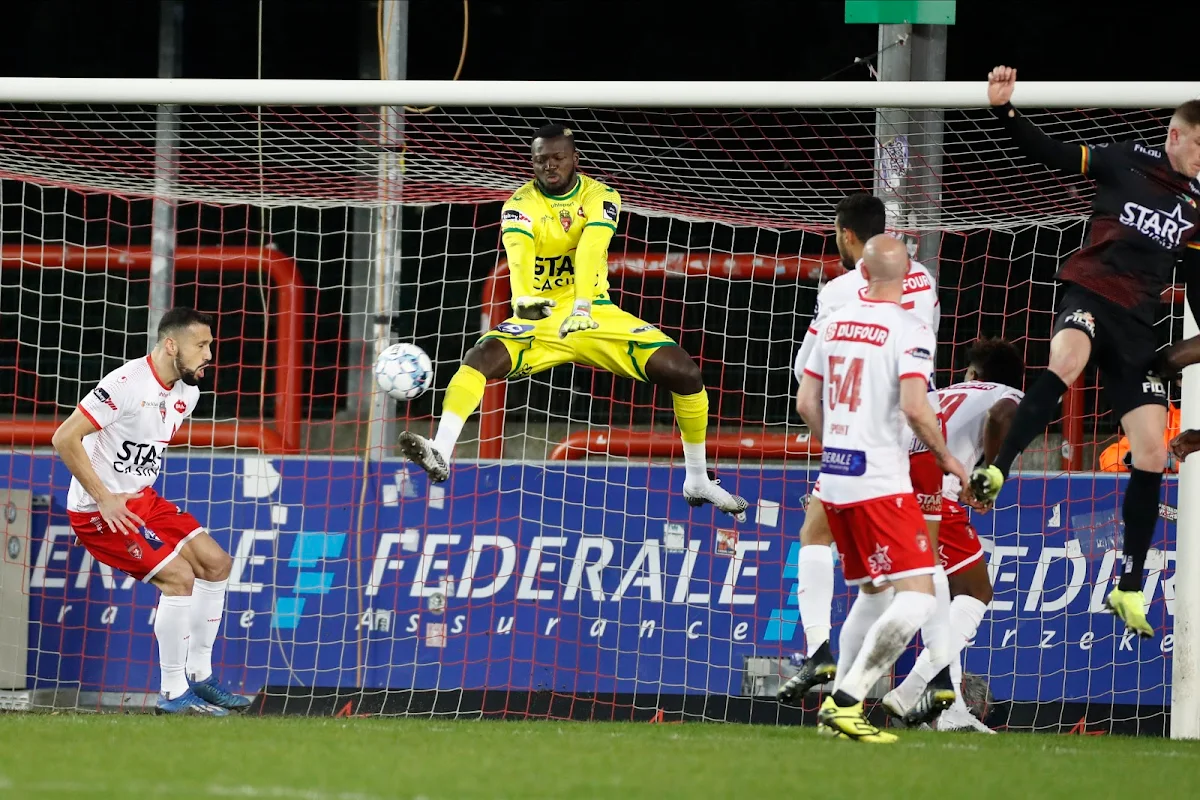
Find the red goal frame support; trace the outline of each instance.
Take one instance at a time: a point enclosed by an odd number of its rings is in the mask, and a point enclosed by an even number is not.
[[[262,423],[190,423],[181,428],[171,443],[202,447],[252,447],[273,455],[299,451],[301,418],[300,374],[302,339],[303,286],[295,260],[272,246],[267,248],[210,246],[176,248],[173,267],[180,272],[216,271],[268,275],[274,284],[276,310],[265,309],[269,318],[274,317],[275,424],[273,429]],[[149,273],[151,263],[150,247],[50,247],[19,245],[0,246],[0,269],[36,268]],[[61,421],[56,414],[54,420],[0,420],[0,444],[15,446],[46,446]]]
[[[749,254],[676,253],[651,253],[644,256],[609,254],[608,275],[616,277],[644,275],[667,277],[714,277],[732,279],[787,280],[816,282],[823,277],[828,280],[845,272],[837,254],[818,256],[774,257]],[[502,459],[506,388],[504,380],[488,382],[481,404],[479,457],[483,459]],[[511,287],[508,278],[508,262],[502,257],[485,281],[482,298],[481,336],[511,315]],[[645,454],[665,454],[672,451],[655,449]],[[571,436],[559,446],[564,447]]]

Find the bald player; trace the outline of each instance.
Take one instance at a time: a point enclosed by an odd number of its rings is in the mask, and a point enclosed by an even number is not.
[[[826,318],[804,370],[796,408],[822,446],[822,500],[840,556],[845,583],[860,589],[841,630],[835,691],[822,704],[819,721],[841,736],[870,743],[894,743],[896,737],[873,726],[863,714],[863,701],[870,687],[892,667],[916,632],[934,616],[936,605],[933,581],[935,556],[909,476],[909,446],[914,434],[933,454],[942,470],[964,480],[967,472],[948,450],[938,418],[927,397],[936,339],[932,331],[900,306],[909,263],[905,245],[888,235],[876,235],[865,245],[862,269],[869,283],[859,299]]]

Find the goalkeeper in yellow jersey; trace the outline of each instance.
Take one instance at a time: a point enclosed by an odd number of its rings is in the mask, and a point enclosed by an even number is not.
[[[668,335],[616,307],[608,297],[607,250],[618,223],[621,199],[615,190],[578,172],[578,156],[571,131],[557,124],[538,129],[531,144],[534,179],[517,190],[502,208],[501,231],[510,271],[514,315],[483,335],[471,349],[447,388],[436,436],[432,441],[408,431],[399,434],[399,444],[405,456],[423,468],[436,484],[448,479],[450,458],[464,423],[481,402],[487,380],[530,376],[564,363],[578,363],[660,386],[671,392],[685,456],[684,496],[693,507],[708,503],[741,519],[748,503],[720,487],[707,471],[705,443],[710,405],[698,365]]]

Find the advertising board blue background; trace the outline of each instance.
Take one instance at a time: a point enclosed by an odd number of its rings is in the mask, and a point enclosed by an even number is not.
[[[266,685],[416,689],[454,688],[740,695],[745,656],[787,657],[804,649],[795,603],[795,565],[809,472],[775,467],[721,471],[722,483],[754,504],[745,524],[707,508],[691,509],[679,494],[684,472],[664,466],[508,465],[458,463],[449,483],[437,488],[402,463],[321,459],[211,458],[177,455],[168,459],[158,491],[199,518],[235,558],[223,630],[214,656],[223,679],[249,694]],[[1088,474],[1009,481],[993,513],[976,517],[997,595],[967,655],[966,669],[986,678],[996,699],[1168,704],[1173,593],[1173,544],[1153,554],[1146,590],[1156,637],[1142,642],[1124,634],[1100,605],[1119,568],[1121,476]],[[51,454],[0,455],[0,472],[13,486],[52,496],[52,508],[36,514],[30,554],[32,688],[71,685],[87,690],[154,691],[159,678],[151,624],[157,591],[97,566],[69,534],[64,510],[69,474]],[[835,623],[845,617],[850,599],[838,576]],[[1165,547],[1161,521],[1155,547]]]

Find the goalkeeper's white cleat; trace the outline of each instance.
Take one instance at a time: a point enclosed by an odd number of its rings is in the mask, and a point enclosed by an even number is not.
[[[719,486],[719,481],[714,479],[689,477],[684,480],[683,491],[684,497],[691,506],[696,507],[706,504],[711,504],[723,512],[733,515],[740,522],[745,522],[747,517],[745,512],[749,504],[744,498],[732,494]]]
[[[434,447],[432,442],[417,434],[405,430],[398,436],[398,444],[404,456],[422,468],[429,476],[432,483],[441,483],[447,480],[449,476],[449,470],[446,460],[440,452]]]

